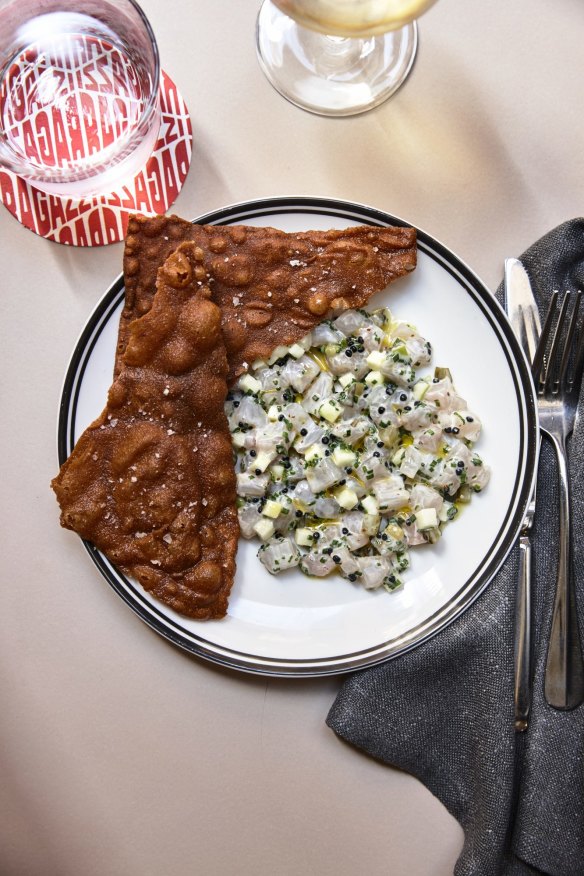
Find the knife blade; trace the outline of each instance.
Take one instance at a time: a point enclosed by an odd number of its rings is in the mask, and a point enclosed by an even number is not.
[[[531,701],[531,586],[532,570],[530,533],[536,508],[536,489],[534,480],[533,490],[520,533],[519,544],[519,570],[516,597],[515,646],[515,678],[514,689],[515,711],[515,728],[519,733],[527,730]],[[526,269],[518,259],[510,258],[505,260],[504,286],[506,311],[515,334],[531,367],[541,332],[539,311]]]
[[[527,272],[521,261],[515,258],[507,258],[505,262],[505,284],[506,310],[515,334],[527,358],[530,366],[534,358],[538,340],[541,333],[541,327],[539,309],[535,300]]]

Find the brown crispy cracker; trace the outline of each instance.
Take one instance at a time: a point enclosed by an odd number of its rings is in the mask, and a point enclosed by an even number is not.
[[[363,306],[373,294],[383,289],[392,281],[414,269],[416,264],[416,234],[413,228],[363,226],[340,230],[299,232],[290,234],[273,228],[242,226],[208,226],[194,225],[175,216],[144,217],[132,216],[129,223],[124,255],[126,301],[120,324],[117,368],[126,345],[128,326],[135,317],[148,311],[154,291],[156,270],[171,252],[193,243],[196,262],[196,281],[210,286],[213,300],[220,308],[229,364],[228,382],[232,383],[255,359],[266,358],[277,345],[288,345],[308,333],[332,309],[339,310]]]
[[[238,534],[235,481],[230,435],[225,413],[227,361],[221,330],[221,316],[206,287],[197,287],[193,250],[185,246],[179,254],[172,255],[159,270],[157,288],[147,314],[127,325],[127,342],[119,373],[109,391],[107,405],[100,417],[86,429],[52,484],[61,507],[61,523],[97,546],[122,570],[139,581],[154,596],[182,614],[199,619],[224,617],[233,581]]]

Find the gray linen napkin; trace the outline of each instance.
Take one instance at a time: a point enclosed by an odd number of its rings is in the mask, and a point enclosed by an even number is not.
[[[465,832],[464,846],[455,868],[455,876],[516,876],[541,872],[555,876],[581,876],[584,872],[584,707],[563,714],[548,707],[543,696],[543,675],[552,608],[557,556],[557,476],[553,451],[544,438],[538,480],[538,511],[533,531],[535,582],[533,598],[534,688],[529,730],[523,734],[514,733],[513,678],[513,635],[518,553],[514,548],[500,571],[481,597],[456,622],[428,642],[397,659],[350,676],[342,686],[326,721],[339,736],[380,760],[407,771],[419,778],[459,821]],[[520,257],[528,270],[543,317],[552,291],[584,289],[584,218],[564,223],[540,239]],[[580,628],[584,632],[584,418],[579,417],[570,447],[574,526],[574,561],[577,584]],[[502,300],[502,287],[496,294]]]

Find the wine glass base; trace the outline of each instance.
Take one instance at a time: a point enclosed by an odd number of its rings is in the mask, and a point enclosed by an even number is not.
[[[359,114],[378,106],[396,92],[405,81],[413,66],[417,49],[417,24],[413,22],[400,29],[375,36],[359,38],[346,38],[321,34],[303,27],[281,12],[268,0],[264,0],[257,19],[256,44],[259,61],[265,75],[276,90],[293,104],[312,113],[329,116],[347,116]]]

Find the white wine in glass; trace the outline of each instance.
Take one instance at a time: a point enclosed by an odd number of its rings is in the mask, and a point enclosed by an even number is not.
[[[375,107],[393,94],[403,83],[411,70],[417,50],[417,27],[415,19],[433,5],[437,0],[264,0],[257,20],[257,51],[263,70],[274,87],[292,103],[314,113],[335,116],[353,115]]]

